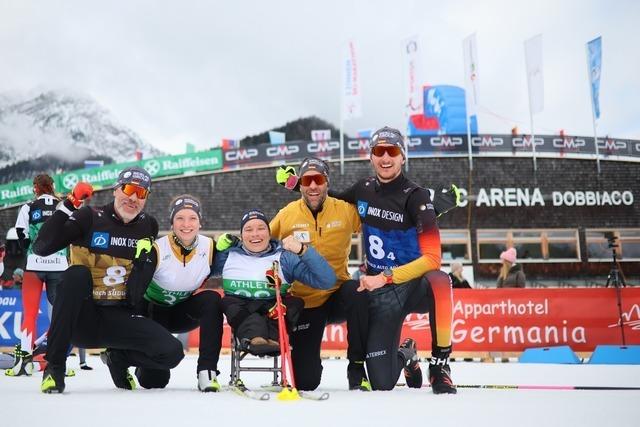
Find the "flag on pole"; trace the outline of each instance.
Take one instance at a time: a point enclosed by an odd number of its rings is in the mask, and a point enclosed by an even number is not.
[[[331,138],[331,129],[328,129],[324,130],[312,130],[311,133],[311,137],[312,141],[329,141]]]
[[[232,139],[224,139],[223,137],[222,142],[222,149],[225,150],[239,149],[240,147],[240,140]]]
[[[543,67],[542,44],[542,33],[525,41],[525,57],[530,107],[531,114],[541,112],[544,108],[544,90]]]
[[[402,55],[404,60],[405,90],[405,117],[409,117],[413,115],[421,115],[423,112],[423,93],[421,79],[421,73],[418,36],[416,35],[402,41]]]
[[[362,129],[357,131],[357,137],[363,139],[369,139],[371,136],[373,132],[373,130],[371,129]]]
[[[477,50],[476,33],[474,33],[463,40],[463,50],[465,73],[465,91],[467,115],[469,116],[477,114],[478,100],[478,59]]]
[[[359,63],[357,59],[357,54],[355,42],[351,39],[347,44],[345,51],[343,66],[343,82],[342,105],[342,118],[345,120],[361,117],[362,113],[359,74]]]
[[[600,118],[599,94],[602,58],[602,38],[599,37],[587,43],[588,60],[589,70],[589,76],[591,89],[592,107],[594,111],[594,115],[596,119]]]
[[[284,132],[270,131],[268,131],[270,140],[271,145],[272,144],[283,144],[285,143],[286,137]]]

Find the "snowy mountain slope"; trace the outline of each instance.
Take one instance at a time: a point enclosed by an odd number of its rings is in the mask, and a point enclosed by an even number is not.
[[[140,150],[148,157],[162,155],[161,151],[146,143],[134,132],[118,122],[109,111],[84,94],[73,94],[67,91],[48,91],[31,96],[11,94],[0,94],[0,168],[22,161],[33,160],[48,154],[71,160],[81,160],[89,157],[106,156],[117,162],[134,159],[136,150]]]

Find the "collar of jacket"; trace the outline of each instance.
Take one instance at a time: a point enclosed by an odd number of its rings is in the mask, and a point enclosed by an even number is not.
[[[407,179],[401,171],[399,176],[389,182],[384,183],[380,182],[378,178],[375,178],[376,186],[376,191],[392,192],[404,189]]]
[[[269,239],[269,246],[264,251],[257,253],[252,252],[246,249],[243,245],[231,247],[229,250],[231,252],[237,252],[254,257],[263,257],[268,256],[282,250],[281,244],[279,240],[273,239]]]

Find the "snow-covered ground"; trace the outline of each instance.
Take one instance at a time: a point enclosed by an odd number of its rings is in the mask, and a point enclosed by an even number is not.
[[[197,390],[195,375],[196,356],[189,355],[173,372],[170,384],[165,390],[116,390],[112,384],[106,368],[95,355],[87,358],[94,371],[77,371],[77,358],[69,358],[68,367],[76,369],[77,375],[67,379],[65,393],[61,395],[46,395],[39,392],[40,372],[31,377],[0,377],[0,400],[4,414],[1,418],[3,426],[154,426],[287,426],[432,426],[585,426],[616,427],[640,425],[640,391],[577,391],[460,389],[457,395],[433,395],[428,387],[418,390],[397,387],[394,391],[367,393],[347,390],[345,359],[324,360],[324,374],[320,390],[330,392],[330,399],[322,402],[309,401],[281,402],[273,392],[269,401],[255,401],[227,392],[203,394]],[[604,365],[568,365],[458,362],[452,364],[453,378],[459,384],[518,384],[523,385],[640,386],[640,366]],[[246,384],[257,387],[268,382],[270,373],[242,373]],[[228,383],[230,362],[229,356],[222,356],[220,363],[222,384]]]

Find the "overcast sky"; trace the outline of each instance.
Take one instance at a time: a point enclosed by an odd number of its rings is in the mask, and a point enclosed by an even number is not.
[[[599,134],[640,139],[640,2],[632,0],[524,1],[326,0],[178,1],[0,0],[0,92],[63,88],[88,93],[146,141],[168,152],[182,152],[187,140],[204,149],[223,138],[240,138],[276,127],[300,117],[315,115],[339,125],[343,46],[351,37],[358,43],[363,116],[345,123],[346,132],[389,125],[404,129],[401,40],[417,33],[421,44],[424,84],[463,84],[462,38],[477,31],[480,97],[479,128],[483,133],[508,133],[513,125],[528,132],[529,120],[523,41],[537,34],[543,34],[545,109],[534,117],[536,133],[552,133],[563,127],[570,134],[593,135],[586,60],[585,43],[598,36],[604,37]]]

